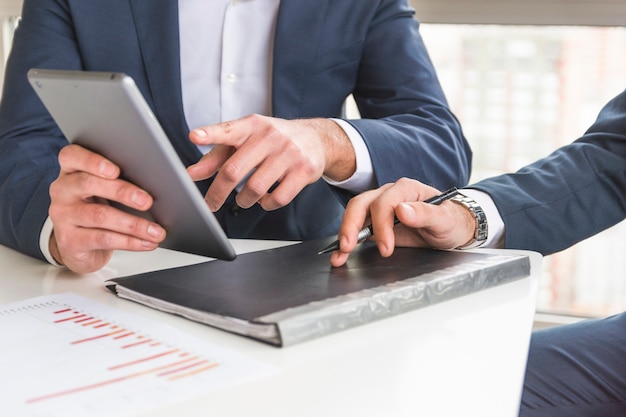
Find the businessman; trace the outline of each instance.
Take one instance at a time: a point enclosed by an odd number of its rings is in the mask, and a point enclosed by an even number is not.
[[[105,265],[114,249],[151,250],[166,236],[161,226],[116,210],[106,203],[113,200],[140,210],[149,210],[153,198],[144,191],[119,179],[120,167],[98,155],[67,142],[26,81],[29,68],[42,68],[123,72],[132,76],[228,236],[235,238],[306,239],[336,235],[348,197],[407,175],[442,188],[467,183],[472,153],[444,97],[407,0],[247,0],[243,1],[147,0],[25,0],[7,67],[0,113],[0,243],[80,272],[94,271]],[[352,93],[362,116],[359,120],[341,119],[343,102]]]
[[[546,255],[562,250],[626,219],[626,90],[612,100],[603,108],[595,122],[581,138],[517,172],[486,179],[461,190],[461,195],[436,206],[419,202],[439,192],[415,180],[403,179],[357,196],[348,204],[339,234],[341,249],[331,256],[333,266],[343,265],[355,245],[358,231],[369,217],[375,231],[374,238],[383,256],[390,256],[395,246],[423,246],[446,249],[481,246],[533,250]],[[626,415],[626,312],[601,320],[594,320],[537,331],[532,336],[519,416],[580,417],[619,416]],[[393,228],[394,214],[402,224]]]

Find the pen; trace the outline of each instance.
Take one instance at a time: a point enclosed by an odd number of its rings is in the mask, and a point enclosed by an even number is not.
[[[458,194],[456,186],[445,191],[441,194],[430,198],[423,201],[425,203],[437,205],[441,204],[442,202],[451,198]],[[373,235],[373,229],[371,225],[365,227],[358,233],[357,237],[358,243],[360,243]],[[337,240],[332,243],[318,252],[318,256],[319,255],[338,250],[339,248],[339,240]],[[394,225],[399,223],[398,219],[394,217]]]

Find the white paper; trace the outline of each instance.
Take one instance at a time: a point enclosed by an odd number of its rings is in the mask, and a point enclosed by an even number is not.
[[[276,369],[237,353],[214,345],[167,325],[123,312],[74,294],[61,294],[34,298],[0,307],[0,376],[3,381],[0,390],[0,415],[15,417],[52,417],[127,416],[273,373]]]

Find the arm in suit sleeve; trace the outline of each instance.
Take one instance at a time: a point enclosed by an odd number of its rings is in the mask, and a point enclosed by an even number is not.
[[[528,249],[540,252],[545,255],[560,251],[613,225],[626,218],[626,90],[605,106],[595,122],[583,136],[574,142],[557,150],[547,157],[523,168],[517,172],[487,179],[470,186],[489,194],[494,201],[505,224],[505,248]]]
[[[286,119],[316,117],[340,118],[342,105],[352,93],[362,118],[348,121],[362,137],[372,161],[376,187],[403,177],[411,177],[441,189],[466,185],[470,175],[471,152],[458,121],[451,112],[420,33],[414,10],[406,0],[327,0],[316,2],[294,0],[281,3],[277,21],[273,68],[273,115]]]
[[[47,214],[50,202],[49,185],[59,174],[57,155],[59,151],[67,142],[26,80],[26,72],[32,67],[51,68],[57,67],[80,69],[80,61],[69,22],[62,18],[64,11],[59,3],[42,0],[31,0],[25,2],[21,21],[15,33],[12,53],[7,63],[0,114],[0,243],[16,249],[32,256],[44,259],[39,247],[39,235]]]
[[[450,110],[425,46],[419,32],[419,25],[413,15],[414,11],[400,1],[380,2],[380,7],[370,24],[364,45],[354,95],[363,119],[350,121],[362,136],[369,150],[378,186],[395,180],[403,176],[411,177],[441,189],[464,186],[469,179],[471,160],[471,151],[457,120]]]

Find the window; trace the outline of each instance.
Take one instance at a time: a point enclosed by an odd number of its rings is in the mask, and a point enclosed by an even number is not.
[[[6,61],[10,48],[12,36],[14,30],[17,24],[19,14],[21,13],[21,0],[2,0],[2,4],[0,4],[0,94],[2,90],[1,82],[4,77],[4,64]]]
[[[419,0],[413,2],[422,25],[421,31],[453,110],[460,119],[467,137],[475,152],[472,181],[505,172],[510,172],[547,154],[556,148],[577,138],[592,124],[600,109],[606,102],[626,88],[626,28],[613,26],[626,21],[626,5],[624,1],[530,0],[523,2],[515,0]],[[538,312],[582,316],[599,316],[624,311],[626,307],[626,283],[623,278],[626,265],[626,221],[567,250],[545,258],[543,278],[537,306]]]

